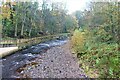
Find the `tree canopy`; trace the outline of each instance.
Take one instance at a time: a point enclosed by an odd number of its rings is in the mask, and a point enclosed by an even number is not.
[[[75,27],[76,27],[77,23],[76,19],[73,17],[67,14],[67,11],[64,4],[61,2],[53,2],[49,3],[45,0],[43,0],[41,5],[37,2],[6,2],[2,4],[1,8],[2,12],[2,17],[1,15],[2,21],[3,29],[3,37],[7,37],[18,38],[23,37],[21,38],[32,37],[40,36],[39,32],[41,32],[47,35],[48,34],[64,33],[69,32]]]

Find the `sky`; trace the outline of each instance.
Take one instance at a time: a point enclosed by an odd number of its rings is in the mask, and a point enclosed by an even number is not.
[[[84,10],[88,6],[86,4],[91,1],[90,0],[47,0],[47,1],[51,1],[54,2],[54,1],[56,2],[57,1],[57,2],[63,2],[63,3],[66,3],[66,7],[68,9],[68,13],[72,13],[75,12],[76,10]],[[32,1],[32,0],[20,0],[20,1]],[[42,0],[35,0],[41,3]],[[6,1],[6,0],[2,0],[2,1]],[[0,0],[1,1],[1,0]],[[8,0],[9,1],[9,0]],[[11,1],[11,0],[10,1]]]
[[[87,7],[86,3],[90,2],[90,0],[46,0],[49,2],[61,2],[66,3],[66,8],[68,9],[68,13],[72,13],[76,11],[77,10],[83,10]],[[37,1],[42,2],[42,0],[39,0]]]
[[[87,3],[91,1],[89,0],[54,0],[52,1],[65,2],[66,4],[66,8],[68,9],[68,13],[72,13],[76,11],[77,10],[83,10],[87,7]]]

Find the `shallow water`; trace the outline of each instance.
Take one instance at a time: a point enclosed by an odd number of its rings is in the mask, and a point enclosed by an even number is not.
[[[6,58],[0,59],[1,62],[2,60],[2,66],[1,64],[2,70],[2,78],[19,78],[19,76],[17,70],[21,67],[29,63],[30,63],[31,60],[33,60],[39,56],[45,53],[49,48],[65,44],[67,41],[68,40],[52,40],[54,41],[50,41],[38,44],[34,46],[29,47],[28,49],[24,49],[24,50],[16,52],[14,54],[4,57]]]

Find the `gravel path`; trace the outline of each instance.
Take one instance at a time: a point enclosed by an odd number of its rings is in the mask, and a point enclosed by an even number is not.
[[[50,49],[44,53],[34,60],[31,62],[35,64],[36,62],[36,65],[32,65],[26,66],[22,72],[21,73],[22,77],[37,78],[85,78],[86,76],[83,71],[83,70],[79,68],[78,60],[75,55],[70,52],[69,48],[69,44],[67,42],[67,44],[60,46],[54,47]]]

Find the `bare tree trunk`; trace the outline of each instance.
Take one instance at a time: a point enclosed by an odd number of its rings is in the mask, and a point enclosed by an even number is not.
[[[0,19],[0,40],[2,40],[2,26],[3,28],[2,23],[2,19]],[[0,14],[2,14],[2,7],[0,10]]]
[[[16,21],[15,32],[14,36],[17,37],[17,18]]]
[[[29,31],[29,37],[31,37],[32,27],[31,27]]]
[[[31,37],[32,27],[32,17],[31,20],[31,24],[29,32],[29,37]]]
[[[0,19],[0,40],[2,40],[2,27],[3,29],[2,23],[2,19]]]
[[[120,2],[118,2],[118,39],[119,49],[120,47]]]
[[[0,40],[2,40],[2,21],[0,19]]]
[[[21,34],[21,36],[23,36],[23,32],[25,31],[23,31],[24,29],[24,28],[25,16],[22,23]]]

